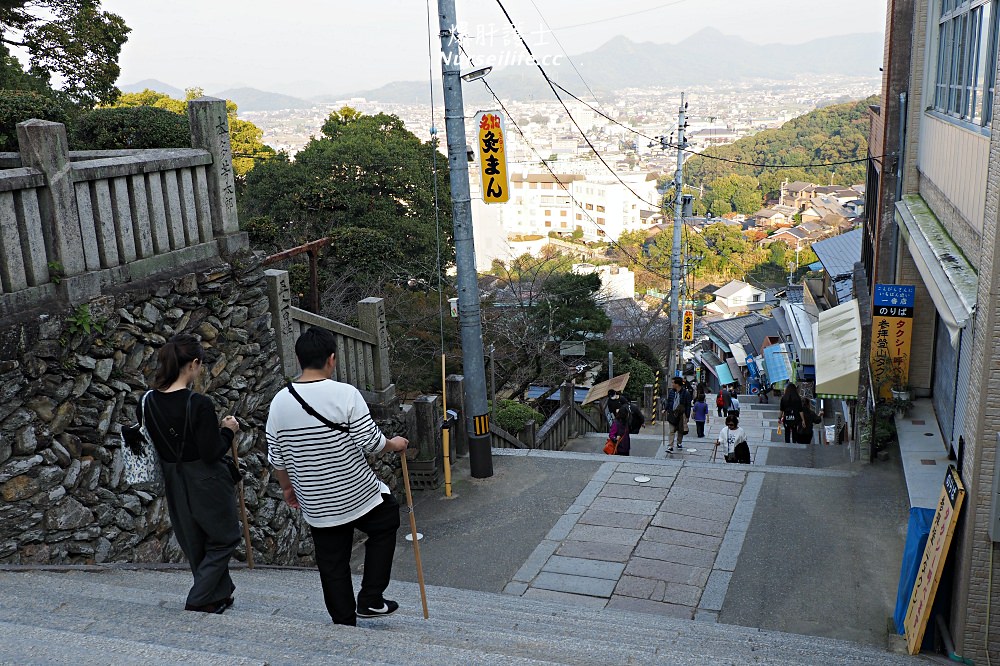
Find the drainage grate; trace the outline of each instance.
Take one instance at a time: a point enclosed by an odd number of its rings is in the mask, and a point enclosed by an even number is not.
[[[933,459],[921,459],[921,464],[924,465],[935,465],[937,464],[935,460]]]

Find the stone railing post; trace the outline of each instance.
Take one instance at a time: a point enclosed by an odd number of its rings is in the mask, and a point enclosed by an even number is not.
[[[451,447],[455,457],[465,457],[468,453],[468,436],[465,416],[464,379],[462,375],[453,374],[446,377],[446,393],[448,409],[456,411],[459,416],[452,428],[452,436]]]
[[[440,424],[440,404],[439,397],[435,395],[421,395],[412,402],[415,411],[418,452],[416,459],[420,461],[434,461],[434,465],[443,472],[443,447]]]
[[[32,119],[17,124],[17,134],[22,166],[40,170],[45,175],[46,186],[37,190],[45,247],[48,261],[60,264],[64,276],[75,276],[100,267],[95,238],[83,238],[77,212],[75,192],[70,165],[65,125],[44,120]],[[93,255],[88,263],[88,250],[92,245]]]
[[[281,359],[283,372],[286,377],[290,378],[298,375],[298,368],[294,350],[294,324],[291,317],[291,296],[288,272],[283,270],[267,269],[265,275],[272,322],[275,333],[278,354]]]
[[[219,242],[219,250],[225,254],[248,246],[246,235],[240,233],[236,201],[235,185],[226,101],[209,97],[202,97],[188,102],[188,113],[193,147],[206,150],[211,154],[213,162],[207,169],[209,200],[214,235]]]
[[[646,411],[647,420],[651,420],[654,400],[654,384],[646,384],[643,388],[643,399],[642,397],[643,406]]]
[[[371,297],[361,300],[358,304],[359,328],[373,336],[376,340],[376,348],[373,353],[374,391],[378,392],[386,390],[391,384],[391,378],[384,302],[382,298]]]

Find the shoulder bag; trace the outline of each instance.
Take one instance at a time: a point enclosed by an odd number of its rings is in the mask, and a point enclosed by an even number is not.
[[[616,455],[618,446],[618,441],[609,437],[606,442],[603,449],[604,453],[610,455]]]
[[[124,465],[124,479],[129,485],[152,484],[162,483],[163,477],[159,457],[146,426],[145,413],[145,402],[152,391],[147,391],[140,401],[138,419],[137,423],[122,427],[120,435],[122,446]]]

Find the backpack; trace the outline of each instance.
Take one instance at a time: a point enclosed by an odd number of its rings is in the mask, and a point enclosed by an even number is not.
[[[720,408],[724,407],[725,404],[723,396],[723,391],[722,393],[721,389],[717,395],[716,404],[716,406]]]
[[[628,422],[628,429],[630,433],[637,433],[645,423],[645,420],[640,408],[636,405],[629,403],[628,406],[629,413]]]

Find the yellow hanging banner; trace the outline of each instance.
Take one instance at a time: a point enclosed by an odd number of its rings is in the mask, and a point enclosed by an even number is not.
[[[694,341],[694,334],[695,314],[694,310],[684,310],[682,320],[682,341]]]
[[[483,201],[488,204],[493,203],[506,203],[509,198],[509,187],[503,119],[499,111],[484,111],[477,114],[478,140]]]
[[[879,390],[879,396],[886,399],[891,398],[891,390],[902,390],[908,383],[908,375],[913,325],[913,317],[915,297],[915,287],[908,285],[898,285],[876,284],[873,302],[873,328],[871,354],[871,371],[875,387]]]

